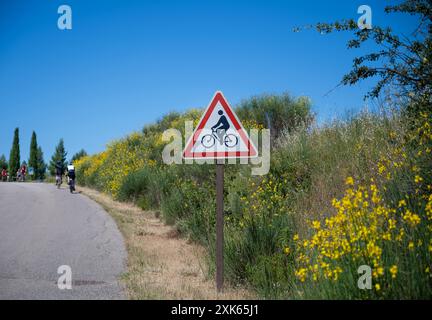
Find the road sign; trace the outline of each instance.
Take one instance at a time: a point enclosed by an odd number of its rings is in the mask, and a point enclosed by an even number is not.
[[[203,115],[197,127],[187,143],[183,152],[184,159],[216,159],[239,158],[251,158],[257,156],[257,150],[244,128],[225,98],[221,92],[216,92],[212,100]],[[223,251],[224,243],[224,197],[223,193],[224,187],[224,164],[217,163],[216,166],[216,285],[218,293],[223,290],[224,257]]]
[[[183,158],[188,159],[216,159],[239,158],[252,158],[258,155],[256,148],[236,115],[221,92],[216,92],[212,100],[203,115],[197,127],[187,143],[183,152]]]

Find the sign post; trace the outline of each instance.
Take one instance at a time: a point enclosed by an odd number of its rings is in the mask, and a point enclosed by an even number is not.
[[[202,116],[196,129],[186,144],[183,154],[184,159],[216,159],[216,285],[218,293],[223,290],[224,274],[224,194],[224,167],[225,159],[229,159],[252,158],[258,155],[257,150],[234,112],[221,92],[216,92],[212,100]]]
[[[223,233],[224,225],[224,194],[223,196],[224,188],[224,164],[217,163],[216,166],[216,231],[216,277],[217,291],[220,292],[223,290],[224,274],[223,252],[224,246],[224,231]]]

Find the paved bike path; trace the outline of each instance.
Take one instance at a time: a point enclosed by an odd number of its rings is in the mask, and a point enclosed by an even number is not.
[[[38,183],[0,183],[0,299],[124,299],[125,295],[117,279],[125,270],[126,251],[122,236],[112,218],[97,204],[81,194],[71,194],[64,184],[59,191],[54,185]],[[72,271],[72,290],[59,290],[57,282],[61,275],[56,271],[60,265],[69,265]]]

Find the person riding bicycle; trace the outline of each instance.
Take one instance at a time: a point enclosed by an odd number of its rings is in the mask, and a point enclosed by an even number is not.
[[[3,182],[7,181],[7,178],[8,174],[6,168],[3,168],[1,174],[2,181],[5,181]]]
[[[59,189],[62,182],[62,176],[64,172],[64,167],[62,162],[61,161],[57,161],[55,165],[56,183],[56,184]]]
[[[22,165],[21,170],[20,168],[21,172],[21,181],[23,181],[24,182],[26,177],[27,169],[26,165]]]
[[[222,110],[219,110],[218,113],[221,117],[220,117],[218,122],[213,126],[210,128],[219,136],[219,140],[222,145],[223,143],[223,138],[227,131],[230,127],[230,125],[227,119]]]
[[[73,165],[69,165],[67,168],[67,174],[66,174],[68,178],[68,183],[70,187],[70,191],[72,192],[75,191],[75,177],[76,179],[75,171],[75,167]]]

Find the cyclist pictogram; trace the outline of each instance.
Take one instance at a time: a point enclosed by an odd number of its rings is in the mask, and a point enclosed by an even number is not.
[[[202,145],[206,148],[212,148],[215,144],[217,140],[221,145],[225,145],[228,148],[232,148],[238,145],[239,141],[238,136],[231,134],[227,134],[227,130],[231,127],[227,119],[222,110],[218,110],[218,115],[220,115],[219,121],[215,125],[211,127],[212,133],[203,136],[201,140]]]

